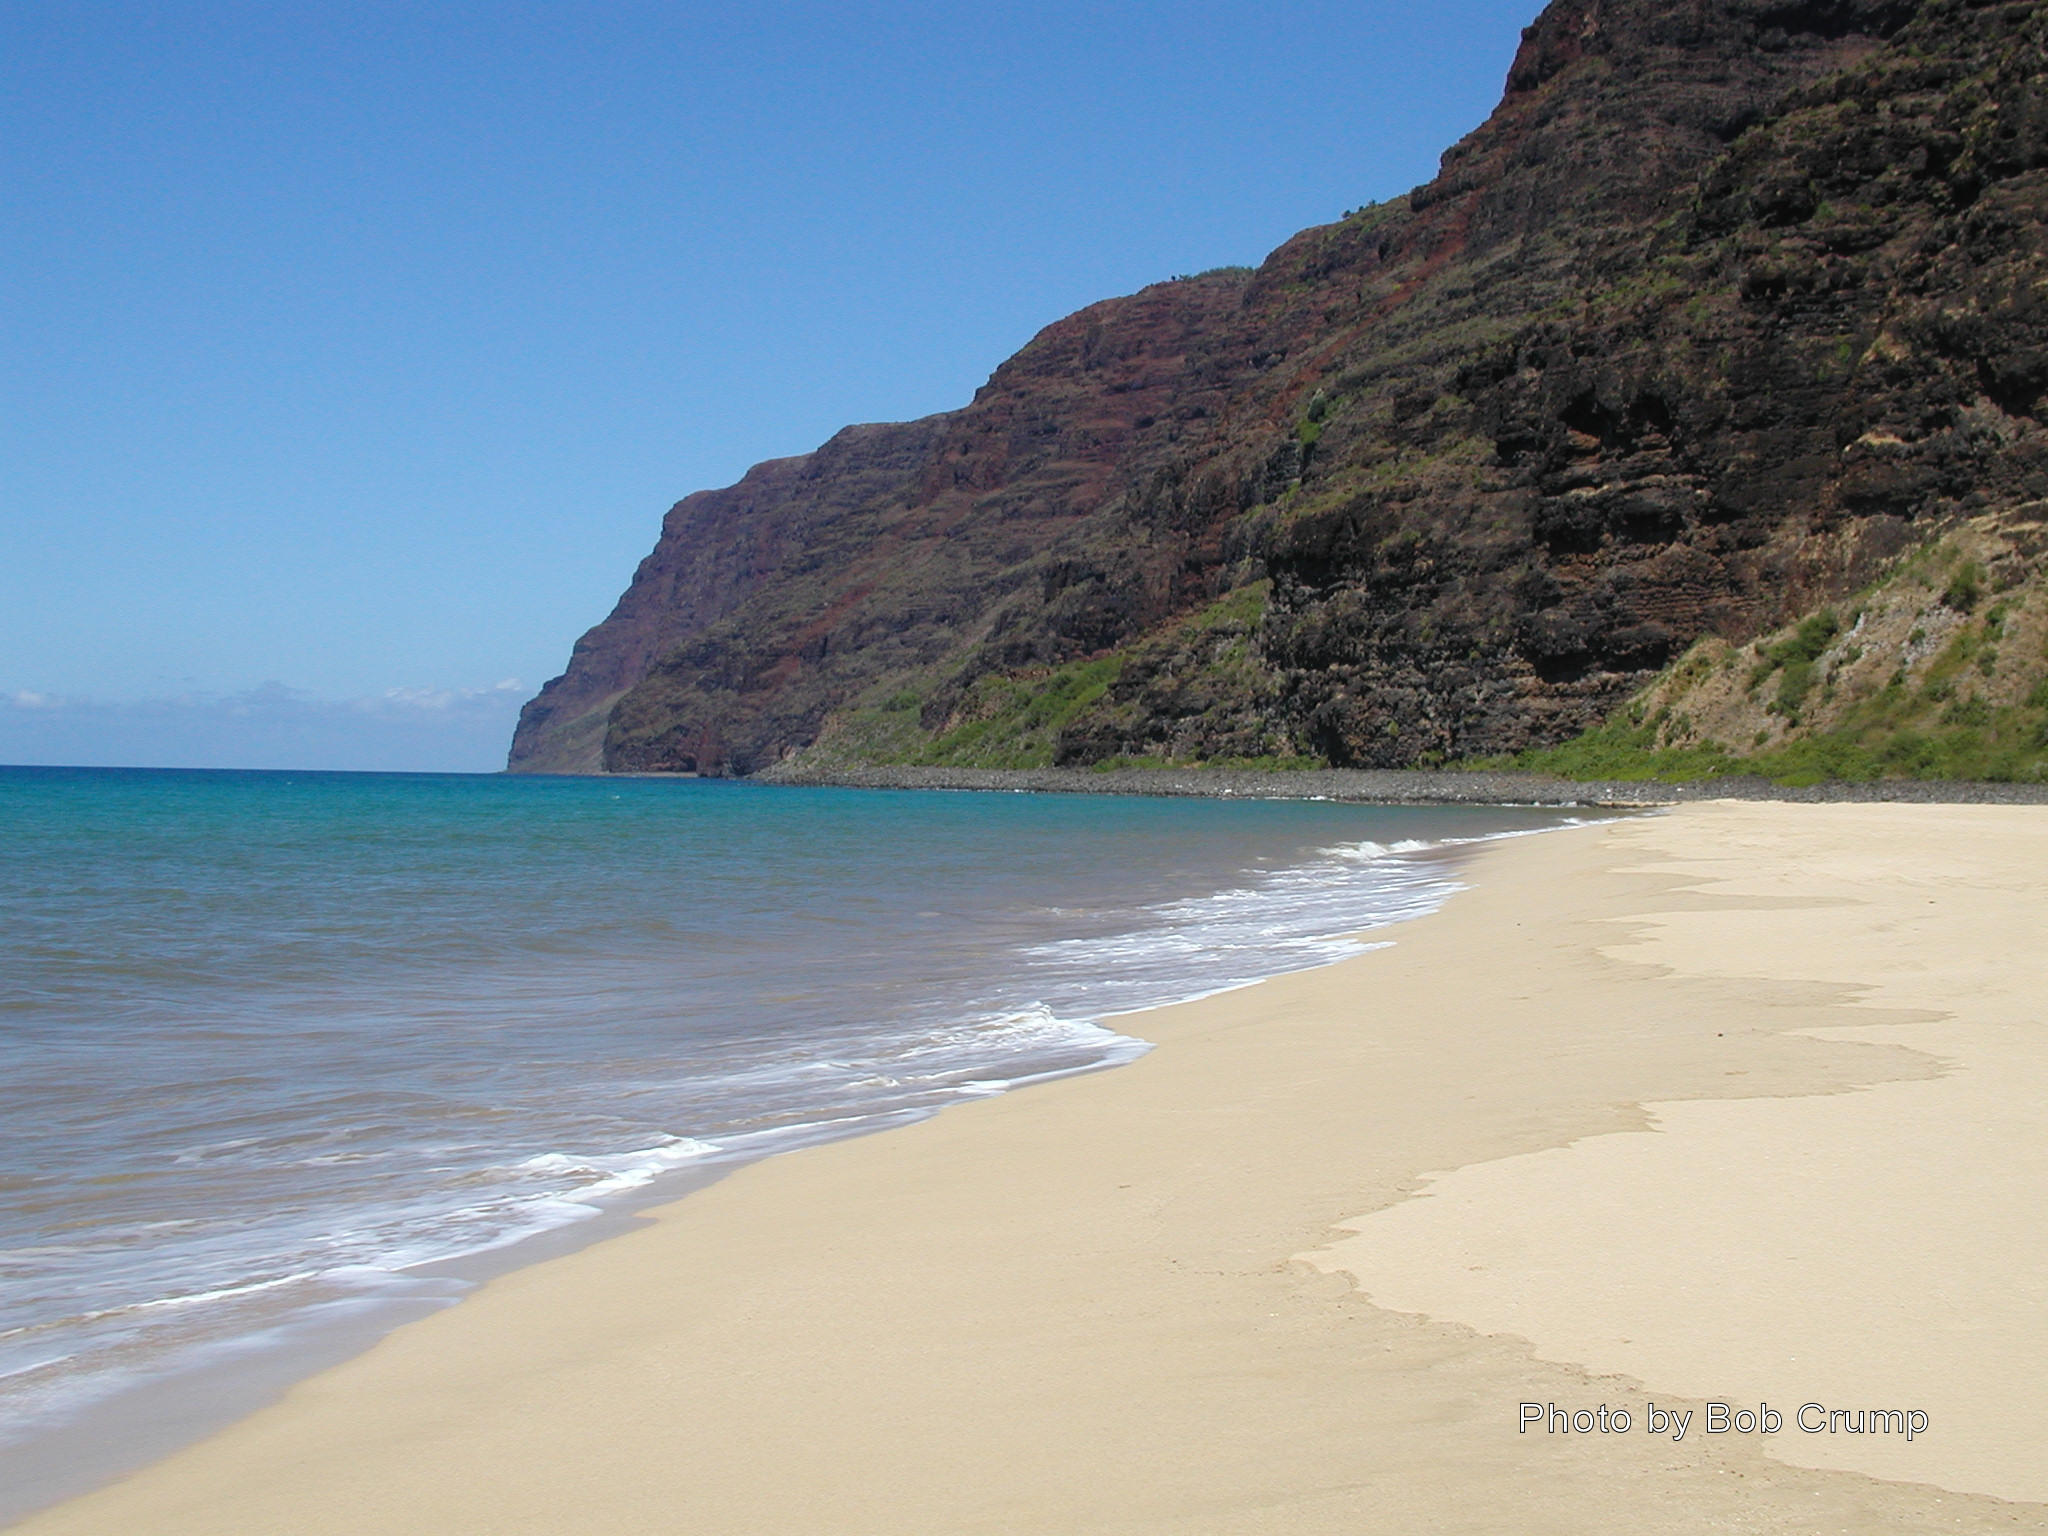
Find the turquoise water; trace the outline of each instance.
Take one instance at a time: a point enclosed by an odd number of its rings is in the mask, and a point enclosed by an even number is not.
[[[1361,929],[1427,909],[1445,896],[1464,841],[1557,824],[1555,813],[1095,797],[780,789],[720,782],[334,774],[0,769],[0,1424],[17,1445],[83,1420],[126,1392],[266,1339],[288,1348],[288,1324],[398,1296],[443,1301],[461,1289],[427,1267],[584,1219],[666,1176],[886,1124],[1035,1077],[1125,1061],[1144,1048],[1099,1023],[1107,1015],[1338,958]]]

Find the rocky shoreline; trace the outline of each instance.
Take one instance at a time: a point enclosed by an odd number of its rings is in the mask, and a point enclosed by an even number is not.
[[[1530,773],[1415,770],[1348,770],[1129,769],[1110,771],[1055,768],[1012,770],[896,766],[778,767],[753,776],[751,782],[816,786],[1287,799],[1322,799],[1386,804],[1523,805],[1602,807],[1645,806],[1728,799],[1805,802],[1895,802],[1969,804],[2048,804],[2048,785],[1955,781],[1887,780],[1788,787],[1760,778],[1734,777],[1678,784],[1653,781],[1577,781]]]

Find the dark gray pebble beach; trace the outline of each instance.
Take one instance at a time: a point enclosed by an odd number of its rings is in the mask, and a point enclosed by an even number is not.
[[[1733,777],[1679,784],[1650,781],[1576,781],[1528,773],[1348,769],[1249,771],[1226,769],[1047,769],[1013,770],[888,766],[821,768],[781,766],[755,776],[755,782],[814,786],[1337,800],[1384,804],[1520,805],[1607,807],[1660,805],[1702,800],[1729,799],[1805,802],[1896,802],[1970,804],[2048,804],[2048,785],[1957,781],[1885,780],[1786,787],[1761,778]]]

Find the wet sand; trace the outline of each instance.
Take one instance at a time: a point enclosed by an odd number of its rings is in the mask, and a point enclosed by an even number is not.
[[[2043,1024],[2048,813],[2021,807],[1710,805],[1489,846],[1471,865],[1471,889],[1356,960],[1119,1022],[1160,1047],[1132,1066],[970,1104],[915,1126],[757,1163],[597,1247],[505,1276],[194,1448],[22,1525],[30,1533],[1145,1532],[2048,1530],[2035,1430],[2048,1337]],[[1705,1434],[1706,1399],[1753,1407],[1757,1399],[1926,1411],[1920,1436]],[[1630,1411],[1630,1433],[1523,1433],[1521,1404]],[[1684,1440],[1645,1432],[1650,1402],[1696,1415]]]

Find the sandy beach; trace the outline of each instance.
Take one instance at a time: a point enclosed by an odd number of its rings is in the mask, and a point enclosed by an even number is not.
[[[514,1273],[292,1390],[281,1402],[135,1476],[27,1520],[26,1534],[408,1533],[1464,1532],[2048,1530],[2047,1096],[2048,810],[2016,806],[1709,804],[1486,846],[1449,905],[1345,963],[1118,1022],[1159,1047],[1134,1065],[972,1103],[910,1127],[756,1163],[601,1245]],[[1712,1404],[1784,1415],[1778,1433],[1707,1433]],[[1806,1431],[1804,1407],[1854,1410],[1880,1432]]]

